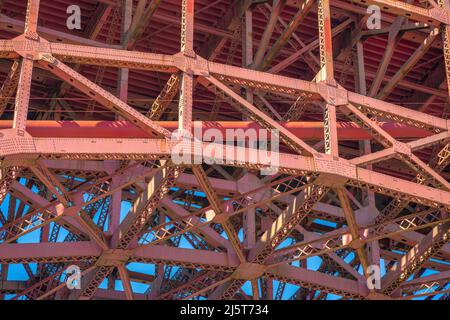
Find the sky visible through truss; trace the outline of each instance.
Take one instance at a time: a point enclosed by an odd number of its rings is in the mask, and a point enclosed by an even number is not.
[[[8,281],[27,281],[29,278],[27,273],[21,264],[9,264]],[[127,265],[128,270],[149,275],[155,275],[155,265],[151,264],[139,263],[132,262]],[[40,229],[34,231],[25,235],[17,240],[18,243],[39,243]],[[131,281],[133,293],[144,294],[148,289],[150,285]],[[321,258],[316,256],[307,259],[307,269],[315,271],[320,267]],[[284,290],[283,299],[288,299],[297,291],[298,286],[287,283]],[[129,201],[122,201],[121,212],[121,222],[126,216],[132,205]],[[9,193],[0,207],[2,214],[6,215],[8,209],[9,197]],[[252,293],[251,283],[247,282],[243,285],[242,289],[246,294],[251,295]],[[189,242],[182,237],[179,248],[193,249]],[[68,232],[63,228],[61,228],[58,237],[58,242],[63,242]],[[320,223],[330,227],[336,227],[334,223],[317,219],[316,218],[315,223]],[[117,291],[123,291],[121,280],[116,280],[115,286]],[[439,272],[428,269],[420,277],[425,277]],[[340,297],[332,294],[327,294],[327,300],[333,300],[340,299]],[[385,272],[385,262],[381,258],[381,275],[384,276]],[[282,248],[291,244],[291,240],[287,239],[278,247]],[[99,288],[103,289],[107,289],[107,278],[100,284]],[[30,268],[35,274],[37,265],[36,263],[29,263]],[[354,253],[351,253],[343,259],[347,262],[352,260]],[[195,191],[195,195],[201,197],[205,197],[204,193],[199,191]],[[279,282],[275,280],[273,286],[275,295]],[[4,299],[10,299],[16,295],[13,294],[7,294]],[[243,233],[241,229],[238,235],[240,240],[243,241]],[[432,297],[432,300],[438,300],[443,294]],[[178,267],[172,267],[172,275],[177,271]],[[427,297],[418,297],[413,300],[423,300]],[[20,183],[25,185],[26,180],[21,178]],[[32,192],[38,193],[36,187],[32,187]],[[173,201],[178,204],[183,205],[186,203],[179,201]],[[26,204],[24,215],[29,208]],[[357,271],[362,275],[362,267]],[[19,206],[20,201],[17,201],[16,210]],[[198,205],[192,204],[190,205],[200,208]],[[298,266],[298,260],[293,264]],[[397,253],[404,254],[404,252],[396,251]],[[94,221],[99,217],[96,214]],[[226,238],[226,233],[221,234]],[[173,188],[174,192],[179,188]],[[54,226],[52,222],[50,229]],[[450,283],[446,287],[450,288]]]

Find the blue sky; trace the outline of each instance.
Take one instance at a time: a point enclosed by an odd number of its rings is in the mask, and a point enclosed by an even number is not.
[[[22,264],[11,264],[9,268],[8,280],[28,280],[28,276]],[[129,270],[150,275],[155,275],[155,266],[150,264],[136,263],[130,263],[127,267]],[[18,243],[35,243],[39,242],[40,228],[18,239]],[[321,257],[312,257],[307,259],[307,269],[316,271],[320,267],[321,261]],[[287,283],[283,295],[283,299],[288,299],[297,291],[298,287]],[[145,293],[150,286],[140,283],[132,282],[133,291],[137,293]],[[121,221],[125,218],[131,207],[131,203],[123,200],[121,210]],[[9,195],[8,195],[0,208],[6,217],[8,211],[7,204],[9,201]],[[315,222],[329,227],[336,227],[336,223],[316,219]],[[250,282],[246,282],[243,287],[243,291],[249,295],[253,294]],[[62,242],[68,233],[64,228],[61,228],[58,238],[58,242]],[[192,249],[190,243],[183,237],[180,243],[180,247],[185,248]],[[287,239],[280,244],[280,248],[293,244],[291,239]],[[123,287],[121,281],[117,279],[116,284],[116,289],[122,291]],[[355,253],[351,253],[343,259],[347,262],[351,261]],[[427,270],[422,277],[427,276],[438,272],[431,270]],[[341,297],[330,294],[326,298],[331,300],[338,299]],[[204,192],[195,191],[195,195],[199,197],[205,197]],[[381,268],[382,276],[385,274],[383,258],[381,261]],[[36,271],[36,264],[33,263],[29,265],[34,274]],[[106,280],[101,283],[100,288],[107,289],[107,282]],[[274,297],[278,286],[278,281],[274,281]],[[243,238],[243,232],[241,229],[237,236],[242,240]],[[177,267],[172,267],[172,274],[176,273]],[[14,295],[6,295],[7,300]],[[98,214],[95,215],[94,220],[98,219]],[[292,265],[299,266],[298,261]],[[181,201],[175,201],[179,204],[183,204]],[[438,295],[433,298],[437,299],[441,296]],[[362,274],[362,268],[360,268],[359,273]],[[17,200],[16,211],[19,205]],[[35,187],[32,191],[37,192]],[[397,253],[403,254],[403,252],[398,251]],[[221,234],[226,238],[225,233]],[[27,205],[25,210],[29,210]],[[22,179],[21,183],[26,182]],[[425,299],[425,297],[421,297],[420,299]],[[175,187],[173,190],[177,190]]]

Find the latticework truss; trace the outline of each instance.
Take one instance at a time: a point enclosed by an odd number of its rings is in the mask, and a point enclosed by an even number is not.
[[[0,265],[0,297],[6,299],[291,299],[295,300],[346,299],[448,299],[450,287],[450,172],[449,90],[450,78],[450,5],[448,1],[335,0],[265,1],[239,0],[83,0],[0,0]],[[192,132],[196,120],[204,121],[202,130],[259,128],[278,131],[280,143],[278,173],[263,175],[269,164],[254,157],[250,146],[220,145],[224,151],[201,163],[174,163],[172,156],[179,142],[172,139],[172,131]],[[66,8],[78,1],[81,12],[81,30],[68,30]],[[366,7],[373,5],[382,10],[380,28],[368,29]],[[78,266],[81,271],[81,290],[67,288],[68,266]],[[380,288],[367,286],[372,265],[384,269]],[[193,159],[209,148],[208,141],[201,141],[196,148],[186,149],[183,155]],[[26,280],[11,280],[18,267],[26,272]],[[232,161],[222,155],[239,153],[244,158]]]

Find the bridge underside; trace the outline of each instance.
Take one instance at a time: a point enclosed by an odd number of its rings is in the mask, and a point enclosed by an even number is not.
[[[59,299],[240,299],[315,300],[342,299],[448,299],[450,290],[450,125],[449,116],[450,38],[450,5],[448,1],[335,0],[269,1],[235,0],[83,0],[30,0],[26,1],[0,0],[0,299]],[[280,147],[266,154],[256,153],[247,136],[230,144],[213,143],[206,136],[210,130],[225,135],[227,130],[256,131],[259,144],[263,130],[277,131],[267,144]],[[71,283],[73,269],[80,271],[80,288],[69,288]],[[377,7],[381,10],[379,26],[372,28]],[[187,140],[173,139],[176,130],[188,134]],[[181,142],[183,163],[178,160]],[[80,27],[72,28],[79,17]]]

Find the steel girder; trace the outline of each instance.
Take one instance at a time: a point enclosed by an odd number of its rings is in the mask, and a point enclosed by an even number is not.
[[[182,0],[180,53],[168,55],[130,51],[72,37],[70,41],[84,45],[52,42],[51,31],[37,27],[39,0],[29,0],[23,35],[10,40],[0,40],[0,58],[16,60],[1,90],[0,113],[17,87],[12,128],[0,130],[0,201],[25,201],[30,208],[29,212],[1,214],[0,259],[3,281],[5,265],[15,263],[63,264],[74,263],[83,267],[83,274],[88,280],[80,292],[72,292],[68,298],[95,298],[99,285],[117,269],[124,287],[126,299],[144,298],[133,292],[128,264],[134,262],[204,270],[199,273],[187,274],[169,290],[160,292],[158,298],[234,298],[246,281],[252,282],[254,299],[258,290],[258,280],[266,292],[273,280],[297,285],[307,290],[339,295],[344,298],[408,298],[414,287],[439,282],[444,289],[445,276],[405,282],[434,257],[445,260],[450,257],[448,245],[450,198],[450,183],[440,174],[450,162],[448,146],[450,121],[445,119],[349,91],[336,83],[334,70],[330,0],[317,0],[319,64],[320,70],[312,82],[206,60],[194,51],[194,0]],[[180,89],[178,129],[190,133],[192,126],[194,80],[198,82],[264,128],[279,130],[281,141],[289,151],[279,152],[281,180],[263,180],[248,172],[243,176],[251,181],[247,187],[237,182],[231,198],[225,199],[222,182],[211,178],[202,165],[174,165],[170,158],[177,142],[170,140],[171,132],[154,121],[159,119]],[[54,138],[34,137],[26,131],[33,67],[45,69],[142,130],[153,138]],[[394,239],[401,234],[415,236],[416,242],[387,274],[379,293],[368,290],[363,276],[353,280],[291,265],[296,261],[319,255],[330,254],[353,274],[356,268],[341,259],[346,250],[354,250],[365,274],[369,262],[366,244],[383,239]],[[262,92],[300,97],[305,95],[324,104],[324,154],[318,151],[231,89],[233,85]],[[73,63],[168,73],[173,75],[146,116],[64,63]],[[424,8],[398,1],[352,1],[366,5],[375,4],[390,13],[435,26],[426,41],[395,75],[393,82],[383,88],[378,98],[385,98],[430,46],[439,32],[442,36],[447,79],[448,77],[450,15],[448,5],[439,0],[437,7]],[[348,160],[341,156],[337,126],[338,111],[370,134],[385,149]],[[96,219],[86,211],[86,207],[124,190],[129,187],[133,205],[125,219],[114,229],[105,230],[106,217]],[[341,227],[319,236],[307,232],[304,227],[322,204],[320,200],[335,193],[335,201],[342,209],[338,214]],[[367,190],[390,197],[403,205],[383,213],[382,218],[357,218],[355,190]],[[37,299],[63,296],[64,283],[57,281],[58,271],[18,292],[16,296]],[[241,225],[240,214],[252,209],[260,209],[260,234],[249,250],[244,250],[237,233]],[[174,186],[195,185],[206,194],[207,204],[197,211],[174,203]],[[429,136],[407,142],[400,141],[388,133],[375,121],[376,117],[432,132]],[[415,181],[409,181],[375,171],[367,166],[391,158],[399,158],[420,177]],[[245,159],[232,161],[216,155],[215,160],[230,167],[251,170],[264,169],[268,165],[253,157],[249,148],[224,145],[223,150],[234,154],[241,150]],[[110,174],[94,177],[69,188],[55,167],[67,168],[75,161],[75,169],[85,166]],[[41,230],[41,237],[48,236],[50,225],[62,225],[71,234],[66,242],[12,243],[17,239],[36,230]],[[256,64],[266,68],[304,17],[301,10],[266,56],[266,45],[259,47]],[[132,48],[161,1],[152,1],[140,17],[134,16],[124,47]],[[433,169],[413,153],[443,143]],[[275,3],[263,43],[268,44],[282,6]],[[167,245],[173,238],[189,234],[194,250]],[[43,196],[22,185],[17,179],[31,179],[49,194]],[[414,204],[419,211],[397,217],[409,202]],[[273,219],[270,202],[286,202]],[[187,154],[194,157],[208,147],[203,143]],[[278,246],[288,238],[296,239],[296,243],[282,249]],[[196,182],[186,179],[185,170],[193,171]],[[227,16],[228,26],[233,30],[238,22]],[[236,11],[241,15],[251,6],[246,3]],[[428,228],[432,230],[425,236],[417,231]],[[91,161],[102,161],[99,170]],[[113,214],[111,205],[104,214]],[[220,47],[224,41],[212,39]],[[306,2],[306,10],[310,10],[312,3]],[[255,226],[247,226],[246,230],[256,230]],[[114,167],[119,161],[126,166]],[[298,241],[296,232],[304,236]],[[325,215],[334,215],[326,208]],[[143,243],[143,236],[151,239]]]

